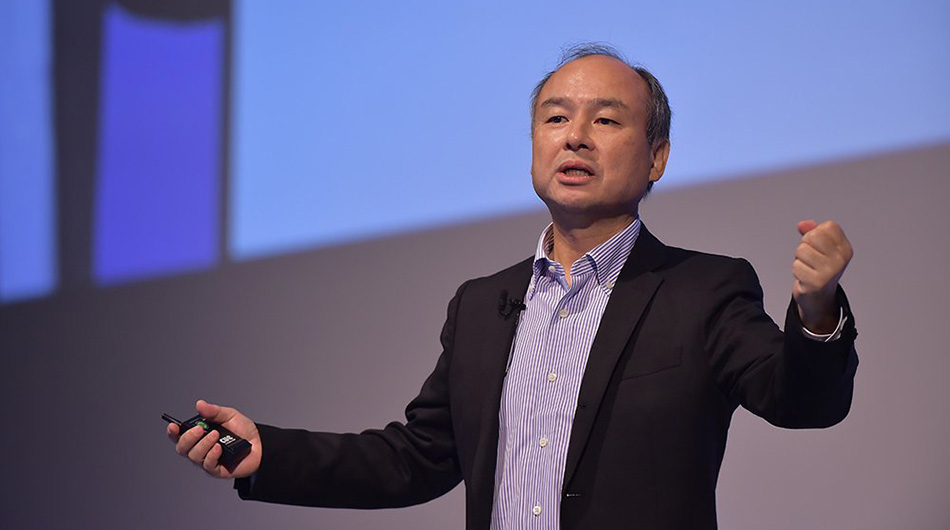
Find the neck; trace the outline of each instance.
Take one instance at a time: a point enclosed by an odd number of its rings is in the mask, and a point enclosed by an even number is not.
[[[630,214],[607,219],[600,219],[587,223],[565,223],[555,217],[553,221],[553,249],[550,257],[561,264],[565,271],[568,284],[570,284],[570,268],[575,261],[594,248],[629,226],[636,218],[636,212]]]

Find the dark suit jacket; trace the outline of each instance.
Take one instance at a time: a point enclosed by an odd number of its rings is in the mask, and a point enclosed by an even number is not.
[[[842,339],[826,344],[804,338],[794,303],[789,307],[784,335],[763,311],[761,289],[752,267],[746,261],[666,247],[644,228],[613,290],[594,341],[581,385],[567,457],[561,508],[562,529],[707,529],[716,528],[715,489],[732,414],[739,404],[776,425],[790,428],[827,427],[843,419],[849,410],[857,359],[853,348],[854,318],[850,315]],[[503,318],[498,309],[500,292],[525,293],[532,269],[530,259],[491,276],[465,282],[451,301],[441,338],[444,351],[419,394],[406,409],[407,421],[359,434],[316,433],[259,425],[264,453],[261,467],[254,481],[240,480],[235,484],[242,498],[312,506],[369,508],[404,506],[424,502],[449,491],[462,479],[466,488],[466,528],[489,529],[492,509],[498,432],[498,410],[515,317]]]

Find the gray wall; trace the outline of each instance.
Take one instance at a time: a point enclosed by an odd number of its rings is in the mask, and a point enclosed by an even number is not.
[[[520,216],[223,267],[211,272],[105,289],[69,292],[48,299],[0,308],[0,347],[4,466],[0,519],[4,528],[166,529],[181,524],[212,524],[238,528],[460,528],[463,514],[461,488],[423,507],[366,512],[285,507],[239,501],[228,483],[207,478],[171,451],[159,414],[189,415],[196,397],[234,405],[258,421],[323,430],[356,431],[397,419],[438,358],[438,336],[447,302],[461,280],[496,270],[530,254],[547,215],[540,211]],[[842,424],[825,431],[784,431],[740,411],[733,426],[719,487],[720,523],[724,529],[788,528],[943,529],[950,527],[950,428],[948,424],[950,349],[942,340],[943,302],[950,298],[947,200],[950,193],[950,144],[762,175],[696,188],[654,193],[641,212],[649,228],[668,244],[746,257],[758,268],[770,314],[783,316],[791,288],[790,266],[800,218],[835,219],[844,226],[855,247],[855,257],[843,280],[856,314],[860,362],[852,414]]]

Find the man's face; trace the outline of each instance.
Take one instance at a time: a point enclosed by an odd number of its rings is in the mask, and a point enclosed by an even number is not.
[[[652,148],[647,139],[649,89],[638,74],[620,61],[607,56],[591,55],[568,63],[552,75],[538,96],[533,126],[533,146],[532,177],[534,188],[556,219],[574,219],[585,222],[634,215],[650,181],[657,181],[662,175],[669,149],[669,142],[658,142]]]

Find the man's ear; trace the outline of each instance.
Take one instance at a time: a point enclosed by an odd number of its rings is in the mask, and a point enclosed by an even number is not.
[[[653,155],[653,163],[650,174],[650,182],[653,183],[659,180],[663,176],[669,156],[671,146],[669,140],[661,140],[656,142],[650,147]]]

